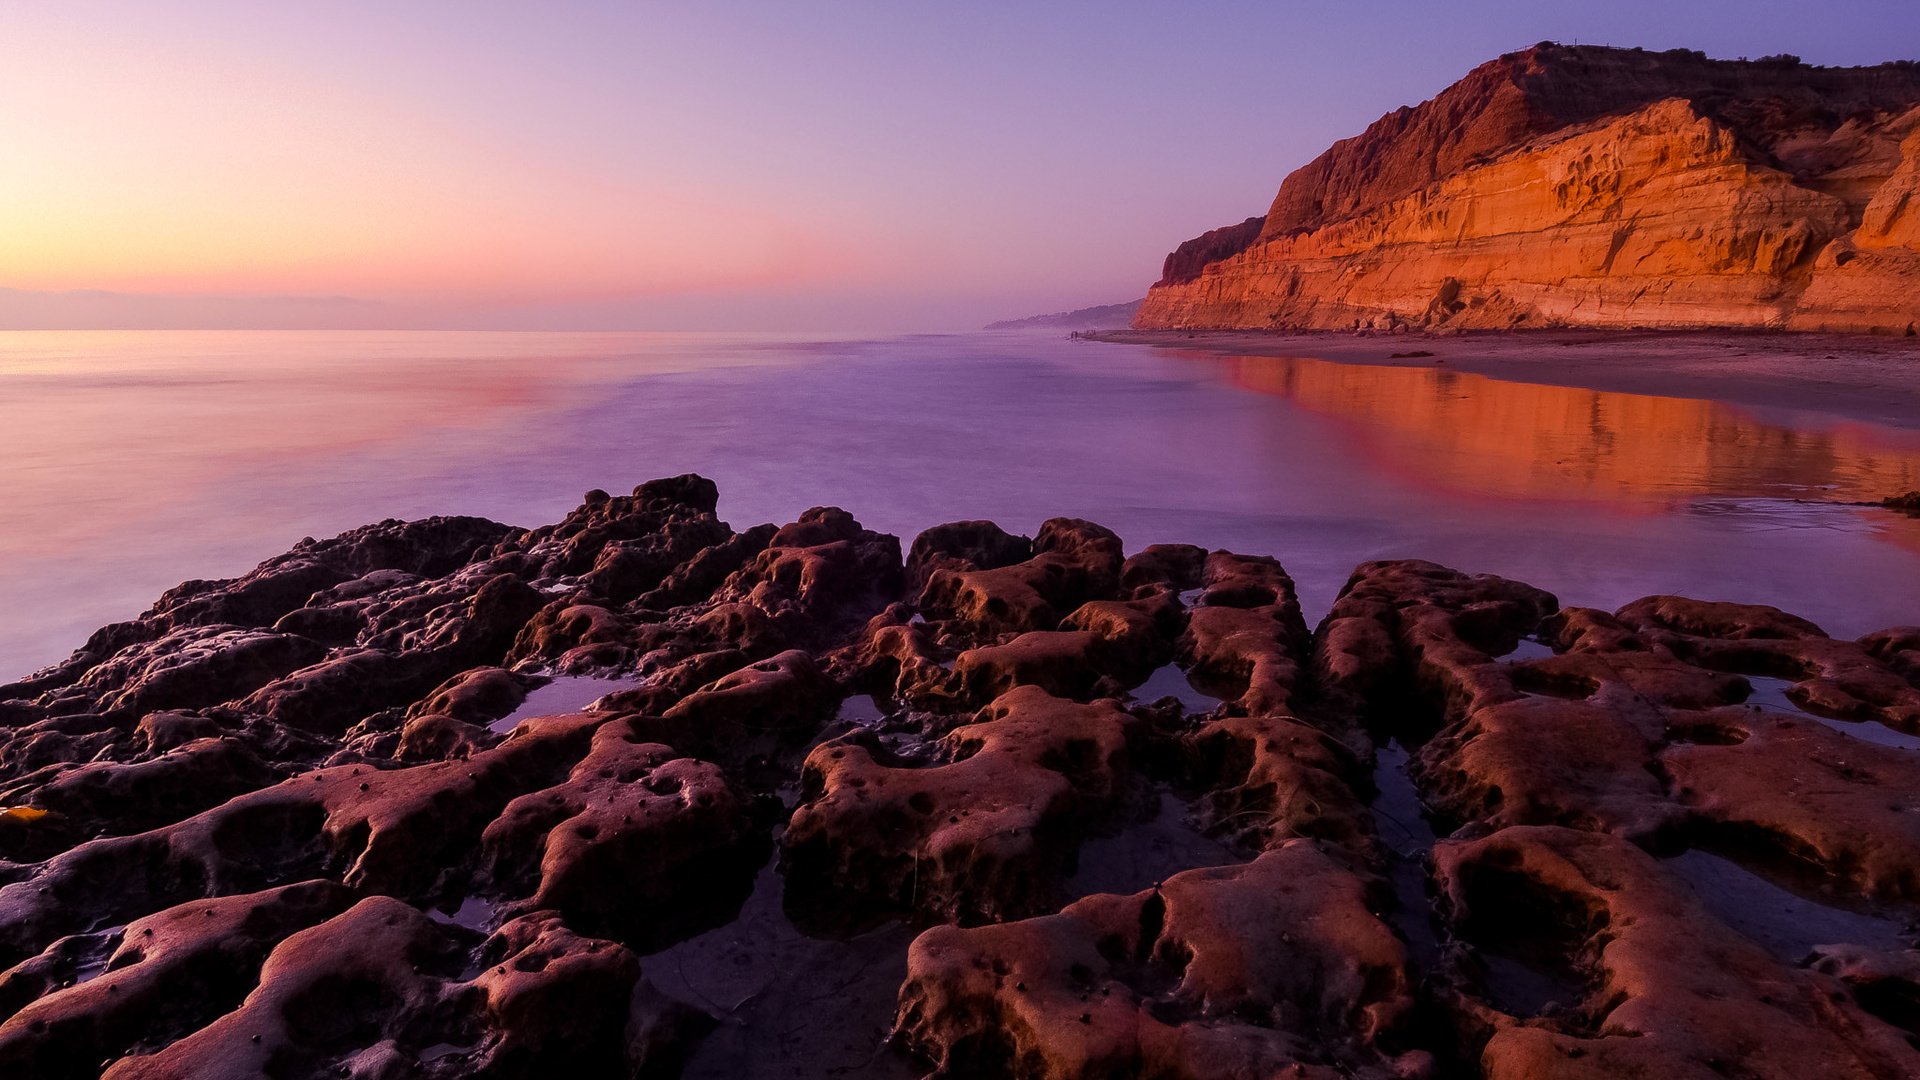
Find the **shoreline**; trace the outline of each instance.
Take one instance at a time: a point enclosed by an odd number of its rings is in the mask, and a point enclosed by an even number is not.
[[[1343,363],[1401,367],[1444,366],[1496,379],[1640,395],[1708,399],[1745,407],[1819,412],[1892,427],[1920,430],[1920,340],[1856,335],[1726,331],[1505,331],[1446,335],[1238,330],[1128,330],[1080,332],[1079,340],[1240,355],[1304,356]]]

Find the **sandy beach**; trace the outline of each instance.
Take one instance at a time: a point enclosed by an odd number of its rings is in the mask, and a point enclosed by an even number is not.
[[[1083,339],[1250,355],[1303,356],[1360,364],[1414,367],[1441,364],[1498,379],[1628,393],[1717,400],[1740,406],[1811,410],[1905,428],[1920,427],[1920,339],[1842,335],[1777,333],[1569,331],[1470,333],[1451,335],[1118,330],[1086,333]]]

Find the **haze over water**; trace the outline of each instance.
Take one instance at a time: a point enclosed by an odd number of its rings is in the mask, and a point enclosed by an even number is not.
[[[1869,500],[1920,486],[1920,431],[1698,401],[1503,382],[1439,369],[1353,366],[1303,358],[1232,357],[1021,334],[934,336],[855,341],[728,335],[434,332],[14,333],[0,334],[0,556],[0,679],[64,658],[96,626],[135,615],[184,578],[234,576],[299,541],[385,518],[464,512],[530,526],[558,519],[591,487],[623,490],[652,477],[700,471],[720,483],[722,516],[739,528],[829,502],[904,540],[940,521],[983,516],[1029,534],[1049,515],[1084,516],[1117,530],[1132,551],[1152,542],[1187,542],[1276,555],[1299,581],[1310,619],[1321,615],[1357,562],[1410,555],[1552,588],[1565,603],[1610,607],[1656,591],[1782,606],[1841,636],[1920,620],[1920,523],[1871,508],[1794,502]]]

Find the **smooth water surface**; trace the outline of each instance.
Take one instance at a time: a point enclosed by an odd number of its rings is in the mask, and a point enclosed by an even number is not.
[[[791,519],[812,504],[844,505],[870,527],[907,537],[938,521],[986,516],[1025,533],[1053,514],[1085,516],[1116,529],[1133,549],[1158,540],[1277,554],[1299,581],[1310,620],[1323,612],[1356,562],[1409,555],[1529,580],[1574,603],[1611,607],[1655,591],[1780,605],[1847,636],[1920,618],[1920,523],[1872,509],[1795,500],[1865,500],[1920,487],[1920,432],[1771,410],[1764,417],[1723,404],[1496,381],[1442,369],[1369,367],[1298,358],[1234,357],[1014,333],[811,342],[736,335],[436,333],[66,333],[0,332],[0,679],[59,660],[100,623],[132,617],[183,578],[232,576],[299,540],[386,518],[469,512],[529,526],[558,519],[591,487],[622,491],[647,478],[697,470],[720,482],[722,514],[736,526]]]

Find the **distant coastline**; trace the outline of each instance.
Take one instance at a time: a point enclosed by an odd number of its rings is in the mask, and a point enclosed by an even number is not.
[[[989,331],[1040,329],[1098,330],[1123,329],[1129,327],[1144,299],[1137,299],[1132,301],[998,321],[989,324],[983,328]]]

